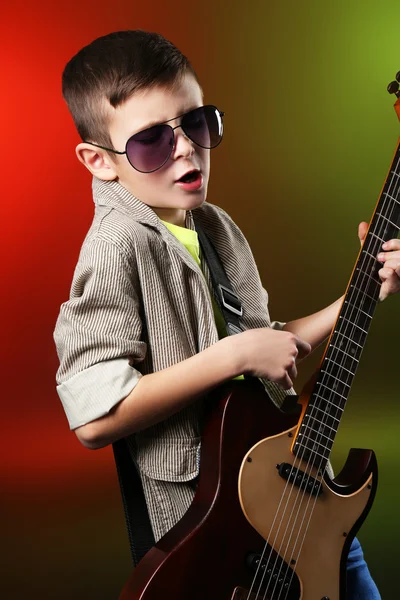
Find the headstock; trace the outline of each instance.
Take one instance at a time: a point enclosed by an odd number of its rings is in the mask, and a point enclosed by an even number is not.
[[[387,89],[390,94],[395,94],[397,98],[397,100],[394,106],[398,117],[400,121],[400,70],[396,75],[395,81],[393,81],[388,85]]]

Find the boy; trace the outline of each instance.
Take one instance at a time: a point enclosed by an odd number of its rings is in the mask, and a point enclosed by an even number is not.
[[[210,164],[210,149],[221,143],[223,132],[223,115],[215,106],[203,104],[203,94],[195,72],[185,56],[161,35],[142,31],[116,32],[93,41],[70,60],[63,73],[63,93],[83,141],[76,148],[77,157],[93,175],[95,217],[82,247],[72,284],[70,300],[62,305],[54,334],[61,365],[57,374],[58,391],[71,427],[85,447],[97,449],[125,437],[140,474],[156,541],[182,517],[192,501],[199,468],[200,423],[203,395],[226,380],[245,374],[259,377],[276,403],[280,403],[291,388],[296,375],[296,360],[307,355],[326,338],[334,323],[341,300],[314,315],[288,323],[269,323],[267,292],[263,289],[251,251],[241,231],[224,211],[206,201]],[[242,333],[228,337],[212,295],[208,268],[199,250],[192,211],[217,249],[228,276],[243,304]],[[400,246],[392,239],[382,260],[389,266],[382,270],[382,296],[399,289]],[[363,573],[366,586],[374,587],[362,560],[357,573]],[[359,238],[365,237],[366,223],[360,225]],[[375,588],[371,595],[359,597],[380,598]]]

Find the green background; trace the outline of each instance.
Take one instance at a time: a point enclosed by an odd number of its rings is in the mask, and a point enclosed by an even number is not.
[[[2,352],[5,430],[1,440],[2,462],[3,565],[2,597],[8,600],[27,598],[105,600],[116,598],[130,570],[129,551],[111,449],[89,452],[70,433],[55,390],[56,359],[52,332],[61,302],[66,301],[79,248],[91,219],[90,177],[73,155],[78,139],[60,94],[60,76],[65,63],[78,49],[96,37],[117,29],[140,28],[163,33],[189,57],[203,84],[205,100],[225,111],[225,141],[212,152],[208,200],[226,209],[246,235],[253,250],[263,282],[269,293],[272,318],[285,321],[317,311],[343,294],[359,249],[357,223],[370,219],[397,143],[399,125],[386,87],[400,68],[399,34],[400,6],[399,1],[273,2],[212,1],[139,4],[125,0],[111,6],[102,0],[94,6],[73,0],[67,4],[29,1],[22,6],[15,4],[5,7],[1,25],[6,91],[0,96],[4,131],[2,184],[4,197],[1,241],[4,245],[4,342]],[[350,447],[374,448],[380,468],[378,493],[370,514],[359,534],[369,565],[385,600],[397,598],[397,549],[400,526],[396,510],[399,502],[397,432],[399,417],[399,296],[379,305],[333,453],[333,465],[339,471]],[[319,363],[322,348],[302,364],[296,386],[298,391]]]

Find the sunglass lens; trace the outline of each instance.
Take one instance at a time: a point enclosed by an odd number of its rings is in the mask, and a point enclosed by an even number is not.
[[[126,146],[127,157],[132,166],[139,171],[148,173],[158,169],[167,161],[171,153],[173,146],[173,129],[168,125],[164,124],[160,124],[145,130],[136,134],[129,139]]]
[[[217,108],[211,105],[207,105],[196,109],[186,114],[182,120],[182,127],[190,139],[201,147],[209,149],[215,147],[221,142],[223,134],[223,123],[221,115]]]

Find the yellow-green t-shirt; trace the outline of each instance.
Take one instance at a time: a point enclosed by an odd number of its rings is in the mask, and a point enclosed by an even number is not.
[[[197,231],[192,230],[163,221],[162,222],[176,237],[186,248],[199,266],[201,269],[200,251]],[[221,312],[212,294],[211,295],[213,310],[218,333],[220,339],[227,336],[225,321]],[[244,375],[239,375],[233,379],[244,379]]]

